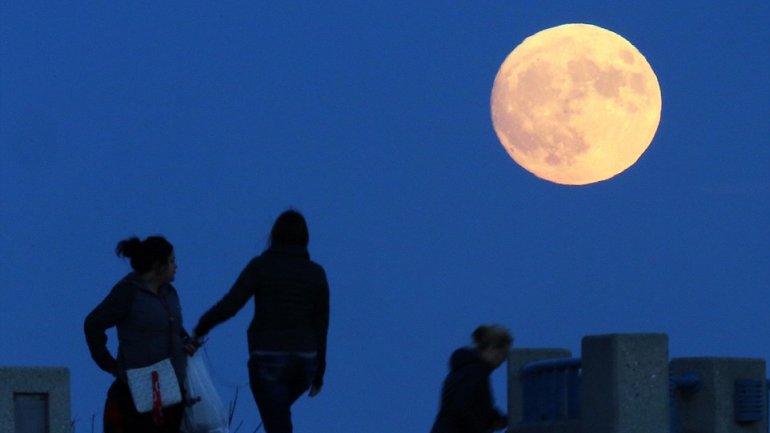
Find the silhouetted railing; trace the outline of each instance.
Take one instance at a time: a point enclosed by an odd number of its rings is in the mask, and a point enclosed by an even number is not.
[[[522,368],[523,390],[523,414],[522,423],[528,423],[545,422],[578,419],[580,414],[580,404],[581,358],[563,358],[529,363]]]
[[[522,424],[564,421],[580,419],[580,410],[582,362],[581,358],[563,358],[528,363],[521,370],[522,386]],[[770,379],[763,380],[739,379],[734,381],[733,409],[734,421],[739,424],[749,424],[763,421],[766,413],[765,406],[769,400],[767,396],[770,391]],[[703,378],[699,373],[692,372],[669,376],[670,433],[682,433],[679,405],[683,398],[687,399],[694,393],[699,392]]]

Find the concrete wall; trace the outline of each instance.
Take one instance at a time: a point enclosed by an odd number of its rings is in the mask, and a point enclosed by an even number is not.
[[[761,359],[717,358],[676,358],[671,361],[671,375],[680,375],[696,372],[702,378],[694,390],[675,392],[675,400],[678,408],[679,432],[684,433],[767,433],[767,392],[765,387],[766,375],[765,361]],[[761,421],[737,423],[735,416],[735,382],[742,379],[758,380],[763,386],[761,395],[761,408],[764,413]]]
[[[611,334],[585,337],[582,342],[582,357],[580,411],[580,419],[554,422],[538,422],[522,425],[523,385],[521,373],[522,367],[530,362],[571,357],[567,349],[515,349],[509,354],[508,377],[509,432],[514,433],[768,433],[768,396],[766,362],[761,359],[733,358],[678,358],[668,361],[668,337],[664,334]],[[751,396],[749,416],[742,420],[736,419],[736,381],[743,383],[748,380],[751,388],[741,396]],[[671,388],[669,378],[693,374],[700,379],[696,388]],[[672,394],[675,403],[672,411]]]
[[[611,334],[613,335],[589,336],[583,338],[582,345],[581,425],[583,433],[669,433],[668,375],[668,337],[664,334]]]
[[[0,367],[0,433],[14,433],[16,429],[14,394],[47,394],[49,429],[49,433],[71,433],[70,384],[69,370],[65,368],[22,367]]]

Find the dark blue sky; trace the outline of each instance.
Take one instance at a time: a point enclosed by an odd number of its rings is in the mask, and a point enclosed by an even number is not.
[[[0,342],[0,365],[45,365],[70,367],[77,433],[89,432],[91,415],[99,419],[109,378],[90,360],[82,333],[82,319],[130,268],[112,254],[121,238],[162,233],[175,244],[179,267],[177,282],[188,327],[227,290],[244,264],[264,247],[270,225],[279,212],[292,205],[305,213],[311,229],[311,255],[327,268],[332,292],[329,362],[325,389],[316,400],[300,400],[295,409],[295,430],[342,433],[368,431],[427,432],[435,415],[447,357],[480,322],[500,322],[514,331],[517,347],[566,347],[578,353],[582,335],[618,332],[666,332],[670,337],[672,356],[726,355],[770,358],[770,329],[766,321],[770,282],[770,83],[770,4],[766,2],[666,1],[424,2],[85,2],[13,0],[0,4]],[[646,56],[661,84],[663,107],[660,125],[652,145],[633,167],[607,182],[570,188],[540,180],[513,163],[497,140],[489,116],[489,95],[498,66],[520,41],[539,30],[573,21],[594,24],[623,35]],[[245,328],[252,312],[249,305],[236,318],[213,331],[207,346],[214,378],[225,401],[240,384],[242,431],[252,431],[259,421],[247,385]],[[505,407],[504,371],[493,376],[498,404]]]

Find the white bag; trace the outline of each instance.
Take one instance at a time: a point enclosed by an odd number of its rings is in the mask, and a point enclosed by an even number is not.
[[[219,396],[212,383],[204,362],[199,352],[188,358],[187,369],[187,376],[185,382],[188,402],[186,406],[181,428],[181,432],[188,433],[229,433],[227,416]]]
[[[145,413],[153,410],[153,406],[156,392],[162,404],[162,407],[167,407],[178,403],[182,401],[180,389],[174,369],[168,358],[146,367],[126,370],[130,391],[136,408],[139,413]]]

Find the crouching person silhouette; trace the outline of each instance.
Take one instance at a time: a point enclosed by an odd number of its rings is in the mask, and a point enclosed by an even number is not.
[[[201,317],[194,331],[193,339],[198,341],[213,328],[236,314],[250,299],[254,299],[254,315],[247,332],[250,355],[248,363],[250,384],[266,433],[292,433],[291,406],[306,390],[312,398],[321,391],[326,363],[326,346],[329,315],[329,290],[325,272],[321,266],[310,260],[307,248],[309,236],[305,218],[296,210],[287,210],[278,217],[272,228],[268,248],[260,255],[252,259],[241,273],[228,293]]]
[[[507,419],[495,408],[488,376],[506,360],[512,344],[513,339],[507,329],[498,325],[481,325],[472,334],[473,346],[457,349],[450,358],[450,370],[443,384],[439,412],[430,433],[487,433],[507,428]]]

